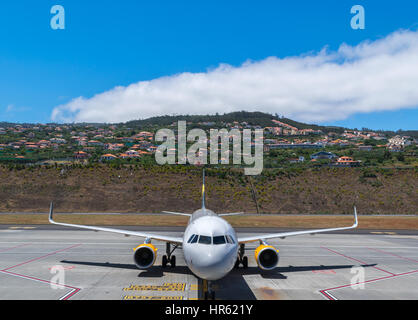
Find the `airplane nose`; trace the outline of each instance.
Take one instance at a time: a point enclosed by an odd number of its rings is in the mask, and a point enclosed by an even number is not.
[[[203,279],[210,280],[217,280],[224,277],[228,273],[232,270],[235,262],[234,253],[233,251],[219,250],[215,248],[205,253],[202,252],[193,257],[193,272],[199,277]]]

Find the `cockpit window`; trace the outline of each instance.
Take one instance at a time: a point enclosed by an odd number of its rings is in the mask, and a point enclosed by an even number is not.
[[[232,236],[228,235],[226,235],[226,236],[228,243],[234,244],[235,242]]]
[[[200,235],[199,240],[198,242],[202,244],[211,244],[212,240],[211,242],[212,238],[210,236],[206,236]]]
[[[225,238],[224,236],[217,236],[213,237],[213,244],[215,245],[224,244],[226,243]]]
[[[194,235],[194,238],[189,242],[192,243],[196,243],[197,241],[199,236],[198,235]]]
[[[213,237],[213,241],[212,242],[212,237],[208,236],[198,235],[194,234],[189,238],[190,239],[186,242],[191,244],[196,243],[206,244],[211,245],[209,244],[219,245],[228,243],[233,244],[235,243],[234,239],[230,235],[226,235],[218,236]]]

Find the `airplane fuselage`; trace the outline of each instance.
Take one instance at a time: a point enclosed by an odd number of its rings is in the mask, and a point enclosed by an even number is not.
[[[227,221],[216,215],[213,211],[203,208],[194,212],[184,233],[183,250],[185,261],[190,270],[198,277],[207,280],[218,280],[228,274],[234,267],[237,260],[239,247],[237,237],[234,229]]]

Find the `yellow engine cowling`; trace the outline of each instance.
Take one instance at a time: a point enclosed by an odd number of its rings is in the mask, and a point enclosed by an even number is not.
[[[149,243],[144,243],[133,249],[134,251],[134,261],[136,265],[139,269],[146,269],[152,266],[155,262],[157,255],[157,251],[158,249],[153,245]]]
[[[259,267],[264,270],[270,270],[274,269],[277,265],[279,261],[279,250],[274,247],[270,245],[265,244],[261,244],[260,246],[256,248],[255,253],[255,259]]]

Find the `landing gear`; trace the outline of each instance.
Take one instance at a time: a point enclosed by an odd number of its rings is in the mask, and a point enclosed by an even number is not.
[[[242,265],[244,269],[248,268],[248,257],[243,255],[245,254],[245,244],[241,244],[239,249],[238,256],[237,260],[234,266],[234,268],[239,268],[240,265]]]
[[[170,264],[171,268],[175,268],[176,264],[176,256],[173,255],[170,260]]]
[[[248,267],[248,257],[246,256],[244,256],[242,260],[242,265],[244,269],[247,269]]]
[[[170,264],[170,268],[175,268],[176,264],[176,256],[171,254],[177,249],[178,245],[173,245],[173,249],[171,249],[171,243],[166,242],[166,256],[165,254],[162,258],[162,267],[165,268],[167,267],[167,264]]]

